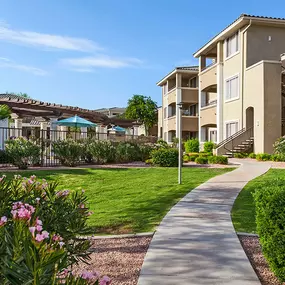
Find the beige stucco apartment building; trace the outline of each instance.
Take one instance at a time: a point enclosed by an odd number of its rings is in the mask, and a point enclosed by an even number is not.
[[[261,153],[265,152],[272,153],[273,149],[273,144],[279,137],[285,133],[282,123],[285,117],[282,93],[282,67],[280,59],[281,54],[285,52],[285,19],[252,16],[243,14],[236,20],[199,49],[194,55],[199,61],[199,137],[201,144],[210,139],[218,144],[218,154],[252,150],[256,153]],[[164,97],[164,106],[169,106],[168,101]]]
[[[179,104],[182,103],[182,136],[183,140],[190,138],[194,138],[198,137],[198,66],[194,66],[190,67],[177,67],[156,84],[162,88],[162,105],[158,110],[158,136],[169,143],[178,135],[178,118]]]

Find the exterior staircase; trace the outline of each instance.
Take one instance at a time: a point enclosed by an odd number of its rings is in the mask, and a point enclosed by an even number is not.
[[[236,133],[230,137],[219,143],[216,148],[216,154],[219,155],[223,155],[229,157],[233,157],[235,153],[248,153],[253,151],[254,138],[253,133],[253,127],[247,129],[245,128],[244,128]]]

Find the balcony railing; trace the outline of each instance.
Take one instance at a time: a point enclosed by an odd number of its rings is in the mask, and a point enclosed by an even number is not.
[[[201,108],[209,106],[213,106],[217,104],[217,100],[212,100],[214,101],[207,102],[203,104],[201,104]]]
[[[190,111],[188,110],[183,110],[182,108],[181,112],[182,116],[194,116],[192,117],[198,116],[198,114]]]
[[[213,62],[208,65],[207,65],[200,70],[203,71],[211,67],[217,63],[218,62],[214,61]]]

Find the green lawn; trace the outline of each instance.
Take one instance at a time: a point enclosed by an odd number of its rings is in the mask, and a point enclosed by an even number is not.
[[[283,180],[285,186],[285,170],[281,169],[270,169],[267,173],[255,179],[248,183],[245,187],[240,193],[235,202],[232,211],[232,220],[236,231],[239,232],[256,233],[255,213],[255,209],[254,202],[252,194],[256,191],[262,191],[262,188],[266,185],[270,185],[274,179],[278,179]]]
[[[59,184],[59,189],[79,190],[84,189],[89,199],[90,208],[94,213],[90,218],[89,223],[93,232],[104,234],[108,234],[142,232],[152,231],[159,223],[170,208],[192,189],[214,176],[222,174],[233,169],[219,169],[183,168],[183,185],[177,185],[177,168],[144,168],[136,169],[72,169],[68,170],[28,171],[20,173],[23,176],[29,176],[34,174],[49,181],[56,180]],[[10,177],[16,173],[4,173]]]

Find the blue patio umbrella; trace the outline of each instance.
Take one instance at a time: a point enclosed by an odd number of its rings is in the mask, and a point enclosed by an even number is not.
[[[112,126],[112,127],[107,130],[110,131],[123,132],[127,131],[123,128],[118,126]]]
[[[55,123],[60,126],[77,127],[93,127],[97,126],[96,124],[89,121],[76,115],[73,117],[72,117],[58,121]]]

